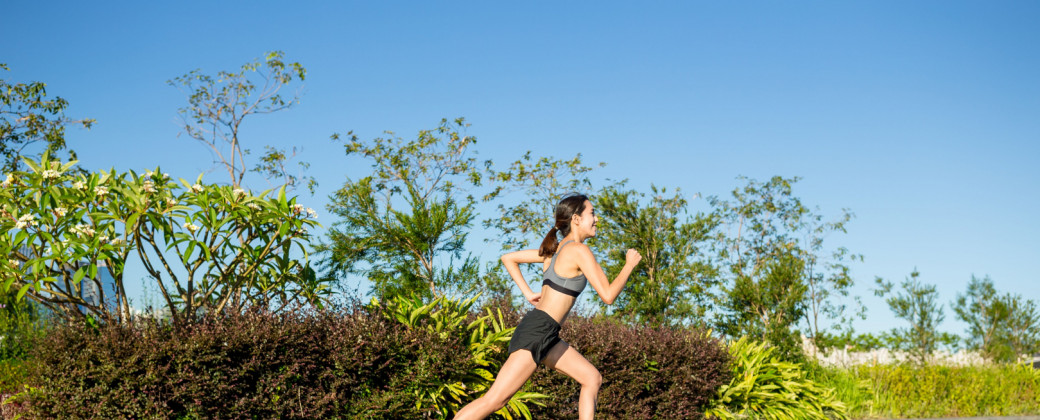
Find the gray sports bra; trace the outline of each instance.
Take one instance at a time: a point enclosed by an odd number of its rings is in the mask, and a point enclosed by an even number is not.
[[[565,242],[558,247],[557,251],[553,256],[549,265],[544,274],[543,288],[547,286],[555,290],[573,297],[577,297],[583,290],[586,286],[587,280],[583,273],[571,278],[563,278],[558,275],[555,270],[555,262],[560,250],[565,245],[573,241],[573,240]]]

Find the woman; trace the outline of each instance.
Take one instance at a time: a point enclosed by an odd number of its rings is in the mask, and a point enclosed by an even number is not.
[[[597,219],[592,204],[585,195],[575,194],[563,198],[555,208],[555,223],[538,249],[524,250],[505,254],[501,259],[509,274],[535,308],[524,316],[514,332],[509,348],[509,355],[487,393],[461,409],[456,415],[455,420],[482,419],[504,406],[533,373],[539,362],[573,378],[581,384],[579,403],[579,419],[592,419],[602,378],[598,370],[573,348],[558,337],[560,327],[586,283],[591,285],[601,299],[608,305],[614,301],[625,285],[630,274],[641,259],[640,253],[632,249],[627,250],[625,265],[614,281],[610,282],[584,240],[595,236]],[[544,283],[540,293],[534,293],[523,277],[519,263],[542,263],[544,271]],[[563,240],[556,239],[559,232]]]

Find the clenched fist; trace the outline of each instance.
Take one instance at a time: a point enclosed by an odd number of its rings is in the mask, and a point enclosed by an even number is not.
[[[626,265],[634,266],[640,262],[642,257],[637,250],[633,249],[628,249],[626,253]]]

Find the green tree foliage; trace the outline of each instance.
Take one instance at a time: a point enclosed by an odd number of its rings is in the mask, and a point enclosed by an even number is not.
[[[765,182],[744,178],[746,185],[733,190],[731,201],[709,196],[714,216],[724,224],[717,240],[719,257],[728,280],[722,289],[720,329],[734,338],[745,335],[780,346],[783,357],[797,356],[800,352],[800,335],[796,324],[805,320],[806,333],[820,345],[828,333],[822,326],[828,320],[834,329],[851,320],[843,300],[847,298],[854,281],[849,275],[848,263],[862,258],[843,248],[831,249],[824,245],[824,238],[835,232],[844,233],[852,215],[846,209],[835,221],[825,221],[819,210],[807,207],[793,193],[792,187],[800,179],[775,176]]]
[[[499,171],[488,165],[488,179],[494,188],[482,198],[485,202],[498,201],[496,217],[483,220],[483,227],[498,230],[501,234],[492,240],[501,242],[503,250],[523,249],[532,246],[532,239],[537,240],[536,247],[552,226],[555,206],[564,194],[572,192],[587,193],[592,190],[593,185],[588,175],[594,168],[585,165],[580,154],[571,159],[558,159],[551,157],[533,157],[529,150],[519,159],[511,163],[507,170]],[[522,198],[511,204],[501,202],[514,195],[518,195]],[[600,168],[606,163],[599,163]]]
[[[55,161],[45,154],[39,163],[26,159],[30,171],[9,173],[0,196],[0,254],[9,256],[0,267],[4,290],[17,290],[17,297],[27,296],[65,318],[95,318],[111,322],[130,322],[134,316],[125,292],[124,268],[131,255],[136,255],[159,290],[176,326],[192,322],[202,313],[216,314],[256,306],[278,309],[299,301],[320,303],[325,287],[308,273],[304,264],[289,255],[291,249],[302,249],[308,235],[305,229],[317,224],[307,216],[314,213],[286,197],[283,189],[275,199],[227,186],[202,185],[201,178],[194,184],[181,180],[181,186],[157,169],[142,174],[111,171],[77,175],[68,171],[76,163]],[[114,281],[114,289],[107,289],[100,278],[102,269]]]
[[[624,249],[638,249],[643,256],[642,264],[631,274],[625,290],[610,308],[613,314],[634,322],[656,325],[667,324],[688,324],[705,325],[705,315],[711,306],[710,292],[716,285],[718,271],[711,263],[707,253],[710,249],[710,236],[718,222],[705,214],[688,215],[688,202],[677,189],[674,195],[669,195],[667,190],[652,186],[649,201],[646,195],[624,187],[624,182],[601,189],[593,199],[599,216],[597,241],[610,251],[601,261],[608,273],[619,272],[625,263]],[[593,299],[604,311],[608,308],[600,299]]]
[[[443,119],[436,129],[420,131],[416,139],[407,141],[388,132],[391,137],[362,141],[351,133],[344,145],[347,156],[358,155],[371,163],[373,171],[371,175],[355,180],[350,178],[330,198],[329,211],[341,218],[329,230],[327,243],[318,247],[325,254],[323,264],[328,276],[365,275],[373,282],[375,295],[383,297],[395,295],[431,297],[476,286],[473,279],[479,279],[477,260],[462,253],[470,224],[475,216],[475,198],[466,194],[465,185],[479,185],[482,176],[469,148],[477,139],[461,133],[468,125],[460,118],[452,122]]]
[[[799,259],[799,251],[796,247],[796,234],[803,225],[803,219],[809,211],[791,191],[791,184],[798,180],[775,177],[764,183],[747,179],[747,185],[732,192],[733,201],[712,197],[708,199],[713,208],[713,216],[722,222],[725,228],[717,239],[720,260],[729,279],[728,285],[724,285],[721,300],[720,330],[731,337],[749,336],[781,346],[785,355],[798,353],[798,343],[793,327],[804,316],[807,298],[807,288],[801,276],[806,263]]]
[[[998,294],[991,279],[987,276],[981,279],[973,275],[965,294],[958,294],[954,303],[953,309],[958,319],[968,324],[964,341],[968,349],[980,351],[988,358],[1000,361],[1013,361],[1023,354],[1030,354],[1040,351],[1040,315],[1033,300],[1026,300],[1020,295]]]
[[[948,344],[955,341],[956,337],[938,331],[938,327],[944,319],[943,306],[938,303],[938,292],[935,285],[923,284],[919,279],[920,274],[915,268],[901,284],[901,291],[893,293],[894,285],[878,277],[875,281],[878,287],[874,293],[880,297],[884,297],[887,304],[896,316],[908,322],[910,326],[906,328],[892,328],[887,337],[890,347],[908,352],[915,361],[922,363],[942,344]]]
[[[90,119],[74,120],[63,115],[69,103],[61,97],[47,98],[46,84],[41,82],[21,83],[14,84],[0,77],[0,154],[3,160],[3,172],[10,172],[20,169],[21,158],[26,148],[37,143],[45,143],[44,152],[55,156],[57,151],[65,148],[65,128],[69,125],[80,125],[89,129],[96,120]],[[5,71],[9,70],[6,64],[0,63],[0,70]],[[70,153],[74,159],[75,154],[70,149]]]
[[[317,184],[313,177],[299,175],[310,164],[299,161],[300,171],[292,171],[287,166],[296,155],[297,149],[287,150],[265,145],[265,152],[250,170],[245,158],[251,151],[242,144],[244,140],[240,136],[242,123],[251,115],[268,114],[287,109],[298,103],[300,95],[299,89],[287,96],[283,95],[282,90],[305,79],[306,69],[297,62],[286,63],[282,51],[267,52],[264,57],[245,64],[236,72],[220,71],[214,76],[206,75],[197,69],[168,81],[167,84],[177,88],[186,94],[189,105],[178,110],[182,118],[183,130],[188,136],[207,146],[227,172],[232,186],[241,187],[247,171],[255,172],[270,180],[278,180],[292,191],[301,181],[305,181],[312,194]]]
[[[866,319],[866,309],[858,297],[854,297],[852,301],[853,308],[849,308],[849,293],[854,283],[850,273],[849,262],[863,261],[863,255],[851,253],[845,246],[830,250],[824,247],[824,239],[834,232],[847,233],[846,226],[854,216],[848,209],[842,209],[842,215],[836,220],[826,222],[820,214],[808,213],[804,216],[807,221],[802,230],[804,235],[801,241],[800,258],[805,261],[804,278],[806,286],[807,306],[805,313],[806,334],[818,349],[826,346],[829,337],[843,335],[849,337],[853,335],[852,322],[854,318]],[[829,320],[830,328],[826,327]]]

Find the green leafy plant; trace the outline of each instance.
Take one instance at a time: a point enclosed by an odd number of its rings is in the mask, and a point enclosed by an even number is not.
[[[411,328],[426,328],[445,338],[449,335],[461,333],[474,365],[460,378],[447,378],[443,381],[414,389],[417,396],[416,409],[432,405],[437,412],[446,417],[455,412],[471,399],[478,397],[489,389],[494,380],[494,374],[501,366],[493,354],[502,351],[502,343],[508,343],[515,328],[507,328],[501,310],[494,314],[489,307],[486,315],[471,320],[470,311],[479,296],[475,296],[465,300],[449,299],[441,296],[426,304],[418,297],[409,298],[395,296],[386,306],[385,316]],[[538,400],[548,396],[536,392],[518,391],[504,407],[494,413],[510,420],[516,415],[531,420],[531,413],[527,403],[539,404]],[[374,305],[379,301],[373,300]]]
[[[779,360],[776,356],[776,348],[749,340],[746,336],[728,344],[731,357],[733,380],[719,389],[718,397],[706,414],[721,419],[741,419],[745,418],[762,419],[848,419],[848,413],[845,404],[836,398],[834,390],[826,388],[808,378],[806,373],[799,364]]]

